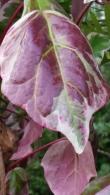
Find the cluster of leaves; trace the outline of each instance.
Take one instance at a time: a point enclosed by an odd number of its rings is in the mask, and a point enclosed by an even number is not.
[[[12,162],[9,161],[7,180],[9,183],[8,190],[10,195],[21,194],[29,194],[28,183],[28,178],[23,168],[18,168],[12,169],[22,162],[22,166],[26,167],[26,163],[30,163],[27,167],[26,172],[30,173],[31,162],[26,160],[37,152],[43,149],[39,147],[39,141],[45,128],[51,131],[55,131],[54,138],[66,136],[54,142],[50,143],[50,147],[47,151],[42,159],[42,155],[35,158],[34,163],[37,178],[37,171],[40,166],[39,162],[41,159],[41,164],[44,169],[45,177],[52,192],[56,195],[74,195],[72,194],[80,195],[88,184],[91,178],[96,176],[95,165],[91,145],[89,141],[88,142],[90,127],[93,128],[90,122],[93,114],[101,108],[108,102],[110,89],[101,75],[96,60],[100,65],[101,70],[108,79],[110,75],[105,72],[107,66],[109,66],[109,33],[110,25],[109,21],[110,15],[110,4],[98,5],[92,4],[90,11],[85,15],[84,20],[81,24],[81,28],[89,39],[94,53],[94,59],[90,47],[86,39],[78,27],[65,15],[65,11],[56,2],[49,0],[40,0],[34,1],[26,0],[24,3],[24,10],[22,18],[17,21],[10,29],[6,35],[0,47],[0,63],[1,85],[2,94],[0,95],[1,107],[0,115],[1,117],[1,124],[5,122],[7,126],[6,133],[9,132],[7,140],[12,140],[11,145],[11,155],[7,155],[9,152],[9,146],[5,145],[5,153],[3,149],[3,142],[0,146],[4,153]],[[95,182],[88,187],[83,194],[87,194],[89,190],[91,194],[104,195],[110,191],[108,177],[105,177]],[[104,122],[109,121],[108,115],[101,116],[109,110],[109,106],[106,107],[99,113],[95,117],[94,127],[101,138],[109,136],[110,130],[106,134],[102,133],[105,127]],[[12,1],[8,0],[8,10],[5,2],[2,9],[1,35],[5,29],[8,20],[3,17],[9,18],[13,12],[12,5],[18,6],[19,1]],[[68,1],[59,0],[59,2],[71,16],[69,9],[74,10]],[[103,141],[99,144],[100,150],[96,150],[95,152],[103,153],[103,147],[107,148],[110,140],[106,140],[104,144]],[[34,153],[31,144],[38,140],[34,146],[38,148]],[[17,147],[17,141],[19,145],[16,152],[13,149],[14,143]],[[40,194],[38,184],[34,192]],[[85,6],[81,1],[81,5],[86,11]],[[9,103],[3,95],[4,94],[9,99]],[[26,112],[18,108],[16,106],[23,108]],[[105,155],[109,155],[109,151],[106,151]],[[41,179],[41,186],[45,182]],[[7,189],[4,184],[1,188]],[[15,165],[13,164],[13,160],[16,160]],[[72,5],[75,7],[75,0]],[[1,182],[3,175],[0,175]],[[47,135],[52,135],[48,131]],[[16,16],[13,21],[17,20]],[[103,188],[102,192],[98,192]],[[110,128],[107,125],[107,130]]]

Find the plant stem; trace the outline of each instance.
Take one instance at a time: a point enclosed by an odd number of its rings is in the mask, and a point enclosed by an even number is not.
[[[81,25],[80,24],[83,18],[87,12],[88,10],[91,6],[93,2],[93,1],[89,3],[90,4],[85,5],[83,9],[80,13],[75,22],[77,25]]]
[[[66,138],[64,137],[59,139],[58,139],[48,143],[49,144],[46,144],[40,147],[35,149],[34,151],[23,158],[19,160],[18,160],[12,164],[7,168],[7,172],[11,170],[16,167],[22,163],[23,163],[23,161],[27,160],[29,158],[34,156],[35,154],[40,152],[46,149],[52,145],[61,141],[66,140]]]
[[[100,149],[97,150],[98,153],[103,155],[109,158],[110,158],[110,153],[102,150]]]
[[[81,11],[85,6],[84,2],[82,1],[84,0],[72,0],[72,12],[73,20],[75,21],[79,15],[79,14]]]
[[[2,34],[0,38],[0,44],[1,44],[7,32],[15,20],[19,12],[21,11],[23,7],[23,3],[20,3],[20,4],[17,9],[16,9],[14,13],[10,19],[7,25]]]

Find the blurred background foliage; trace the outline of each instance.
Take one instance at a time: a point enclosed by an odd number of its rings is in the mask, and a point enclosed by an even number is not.
[[[105,79],[110,85],[110,4],[100,5],[93,3],[91,7],[85,16],[80,26],[81,30],[83,31],[90,43],[93,50],[94,57],[95,57],[99,65],[99,69],[100,69]],[[96,145],[97,150],[96,155],[96,164],[98,175],[102,176],[110,173],[110,103],[99,111],[93,116],[93,129],[91,129],[91,134],[95,132],[96,140],[93,140],[93,145],[97,144]],[[40,165],[40,160],[42,159],[44,152],[35,155],[33,159],[29,159],[29,160],[25,169],[20,169],[20,174],[23,170],[23,175],[25,170],[28,176],[29,187],[30,195],[52,195],[44,179],[43,170]],[[18,3],[12,3],[9,7],[5,8],[4,17],[0,23],[0,34],[2,32],[12,14],[18,5]],[[58,138],[59,134],[45,130],[43,136],[37,143],[33,144],[33,148],[40,146]],[[15,187],[15,192],[17,188],[18,189],[22,182],[21,181],[19,174],[12,173],[10,177],[10,185]],[[71,18],[71,0],[57,0],[65,10]],[[2,115],[8,103],[0,103],[0,116]],[[22,111],[16,110],[17,115],[16,120],[20,120],[20,113],[23,118]],[[4,98],[1,94],[0,98]]]

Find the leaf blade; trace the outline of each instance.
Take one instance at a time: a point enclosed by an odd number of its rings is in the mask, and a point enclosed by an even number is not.
[[[93,58],[91,49],[86,39],[78,27],[74,24],[65,16],[55,11],[44,11],[42,12],[34,11],[21,18],[21,19],[11,28],[3,42],[0,52],[1,58],[0,65],[1,63],[2,88],[2,92],[9,98],[11,102],[25,109],[31,118],[40,125],[55,131],[59,131],[67,137],[74,146],[77,153],[82,153],[87,143],[89,135],[89,123],[93,113],[102,107],[109,99],[109,88],[103,79]],[[21,64],[23,64],[23,69],[21,69]],[[16,55],[14,53],[16,48]],[[28,51],[28,55],[24,55],[27,53]],[[6,58],[6,53],[8,54]]]
[[[52,191],[55,195],[61,195],[59,194],[66,195],[71,195],[75,194],[80,195],[83,190],[89,181],[91,177],[97,176],[96,175],[96,173],[94,163],[93,156],[90,144],[89,142],[86,147],[84,152],[80,155],[77,155],[74,150],[71,144],[67,141],[62,141],[58,143],[51,146],[46,153],[42,160],[41,166],[42,165],[43,166],[46,180],[47,180],[48,184]],[[85,163],[87,163],[86,167]]]

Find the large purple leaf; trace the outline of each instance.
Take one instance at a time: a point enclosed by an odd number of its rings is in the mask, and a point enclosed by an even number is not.
[[[31,120],[26,126],[24,130],[24,134],[21,140],[20,141],[17,152],[13,154],[13,157],[12,155],[11,160],[15,160],[23,158],[28,155],[28,154],[32,152],[31,144],[37,140],[37,139],[41,137],[43,130],[43,128],[33,121]]]
[[[46,153],[42,161],[42,165],[44,169],[45,175],[45,177],[48,183],[50,188],[55,195],[81,195],[85,187],[91,178],[92,177],[96,176],[96,172],[95,167],[94,160],[90,143],[88,143],[83,153],[79,155],[76,154],[74,150],[72,145],[67,141],[62,141],[58,143],[53,145],[52,145]]]
[[[65,16],[55,11],[33,11],[20,19],[8,32],[0,48],[0,59],[2,83],[2,91],[4,95],[6,95],[11,102],[25,109],[29,115],[34,121],[43,126],[53,130],[59,131],[67,137],[73,145],[77,153],[82,153],[88,140],[89,132],[89,126],[90,120],[94,112],[101,108],[109,99],[108,88],[100,73],[96,64],[93,59],[91,49],[86,39],[78,27],[74,24]]]

